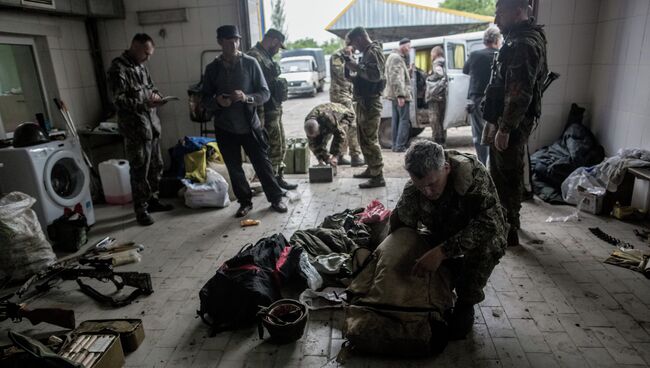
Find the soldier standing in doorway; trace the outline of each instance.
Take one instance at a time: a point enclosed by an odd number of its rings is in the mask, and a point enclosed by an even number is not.
[[[356,178],[369,179],[358,186],[362,189],[386,186],[383,174],[383,159],[381,149],[378,140],[378,132],[382,109],[381,94],[386,86],[385,69],[385,60],[380,43],[372,41],[363,27],[356,27],[349,32],[346,37],[346,43],[362,53],[362,57],[358,62],[352,59],[346,60],[346,69],[353,83],[354,99],[356,103],[356,112],[360,146],[367,164],[366,170],[353,176]]]
[[[149,212],[167,211],[174,209],[172,205],[161,203],[157,197],[159,184],[162,173],[163,165],[160,147],[161,124],[157,115],[156,108],[164,103],[161,96],[153,83],[148,70],[144,64],[153,55],[155,46],[152,38],[146,34],[141,33],[134,35],[129,49],[113,60],[108,71],[108,83],[113,96],[113,102],[117,110],[119,130],[125,141],[126,156],[130,166],[130,177],[134,209],[137,221],[140,225],[147,226],[155,223]]]
[[[284,166],[284,159],[287,151],[284,129],[282,121],[282,102],[287,100],[288,96],[288,87],[287,82],[284,78],[280,78],[281,70],[279,64],[272,59],[284,47],[285,36],[279,31],[275,29],[269,29],[264,36],[261,42],[258,42],[247,54],[256,59],[262,69],[263,74],[271,93],[271,97],[263,106],[258,108],[257,112],[261,122],[268,135],[270,148],[269,155],[278,184],[282,188],[286,190],[296,189],[298,184],[291,184],[285,181],[283,176]]]
[[[494,137],[484,134],[492,145],[490,151],[489,168],[501,201],[507,212],[507,220],[510,226],[508,237],[508,246],[519,245],[518,232],[520,225],[519,215],[524,189],[524,157],[529,136],[541,114],[542,87],[548,72],[546,54],[546,37],[542,27],[534,24],[534,19],[529,18],[529,0],[498,0],[496,6],[496,17],[495,22],[504,36],[504,45],[500,50],[493,66],[493,75],[487,88],[483,113],[484,119],[491,124],[486,124],[486,129],[490,130],[490,125],[497,127]]]
[[[342,104],[350,110],[354,112],[353,97],[353,88],[352,84],[345,76],[345,63],[347,59],[351,59],[353,50],[351,46],[347,46],[332,54],[330,61],[330,72],[331,80],[329,92],[330,102]],[[345,125],[344,128],[346,135],[338,160],[338,165],[350,165],[354,167],[364,166],[365,162],[361,157],[361,150],[359,146],[356,117],[354,117],[349,125]],[[347,150],[352,160],[347,161],[344,156]]]

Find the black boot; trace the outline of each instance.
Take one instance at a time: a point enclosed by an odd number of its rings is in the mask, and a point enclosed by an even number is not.
[[[358,155],[352,155],[351,158],[351,166],[354,167],[358,167],[363,166],[365,165],[365,161]]]
[[[288,190],[292,190],[297,188],[299,186],[296,184],[291,184],[285,181],[283,175],[283,168],[280,168],[276,177],[279,186],[283,189]]]
[[[351,163],[350,161],[346,159],[344,155],[339,155],[337,159],[337,160],[338,165],[350,165]]]
[[[385,187],[387,185],[386,184],[382,174],[372,177],[367,181],[359,184],[359,188],[361,189],[365,189],[381,187]]]
[[[370,170],[368,169],[367,169],[362,172],[355,174],[353,174],[353,178],[360,179],[369,179],[374,177],[370,174]]]
[[[172,210],[174,205],[161,203],[158,198],[152,197],[147,203],[147,211],[152,213],[155,212],[163,212]]]
[[[137,212],[136,213],[136,220],[140,225],[144,226],[148,226],[153,225],[154,221],[151,215],[145,210]]]
[[[467,334],[471,331],[474,323],[474,306],[470,304],[457,303],[454,308],[449,320],[449,340],[460,340],[465,338]]]

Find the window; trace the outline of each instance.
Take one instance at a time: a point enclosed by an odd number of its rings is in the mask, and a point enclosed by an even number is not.
[[[291,73],[304,72],[308,72],[312,71],[310,61],[306,60],[297,60],[293,61],[285,61],[281,62],[282,73]]]
[[[465,45],[452,43],[451,42],[447,44],[447,48],[445,57],[447,58],[447,64],[450,69],[463,69],[465,62]]]
[[[0,38],[0,137],[4,133],[13,132],[18,125],[27,121],[35,121],[35,114],[42,113],[48,119],[47,111],[39,72],[37,66],[33,44],[28,40],[15,42],[15,39]]]

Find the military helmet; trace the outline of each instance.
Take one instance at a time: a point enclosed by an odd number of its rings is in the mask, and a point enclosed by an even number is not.
[[[26,122],[21,124],[15,129],[13,139],[13,147],[26,147],[46,143],[50,141],[48,137],[37,123],[31,122]]]
[[[306,306],[302,303],[296,300],[290,299],[282,299],[273,303],[269,306],[261,309],[258,313],[259,320],[258,329],[261,340],[263,337],[263,327],[266,328],[271,336],[271,341],[280,344],[289,343],[297,340],[301,338],[304,332],[308,318],[308,311]]]

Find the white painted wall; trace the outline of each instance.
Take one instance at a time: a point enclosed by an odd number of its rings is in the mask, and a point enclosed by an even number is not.
[[[641,148],[650,149],[650,23],[649,18],[650,0],[602,0],[598,19],[590,88],[593,104],[593,119],[592,128],[609,154],[615,154],[619,148]]]
[[[574,102],[590,110],[592,105],[592,96],[590,92],[590,83],[592,72],[593,47],[596,35],[600,0],[541,0],[538,16],[538,23],[544,24],[548,40],[548,62],[550,70],[560,73],[561,77],[548,89],[544,97],[542,115],[539,126],[532,134],[530,140],[530,151],[532,152],[541,147],[552,143],[559,138],[564,128],[571,104]]]
[[[187,98],[187,89],[189,85],[198,82],[200,78],[200,57],[202,50],[217,49],[216,30],[219,26],[227,24],[237,24],[243,32],[238,13],[239,0],[124,0],[126,19],[100,21],[98,25],[104,65],[107,70],[112,59],[120,55],[128,46],[133,35],[139,32],[145,32],[154,39],[156,46],[155,51],[148,64],[152,78],[162,94],[178,96],[181,100],[169,103],[158,110],[163,130],[162,137],[163,148],[172,147],[184,135],[199,135],[199,124],[190,121]],[[138,24],[136,11],[168,9],[181,7],[188,9],[188,22],[142,26]],[[249,0],[251,37],[253,45],[259,38],[259,27],[257,13],[257,1]],[[164,39],[160,36],[160,29],[165,29],[166,35]]]

